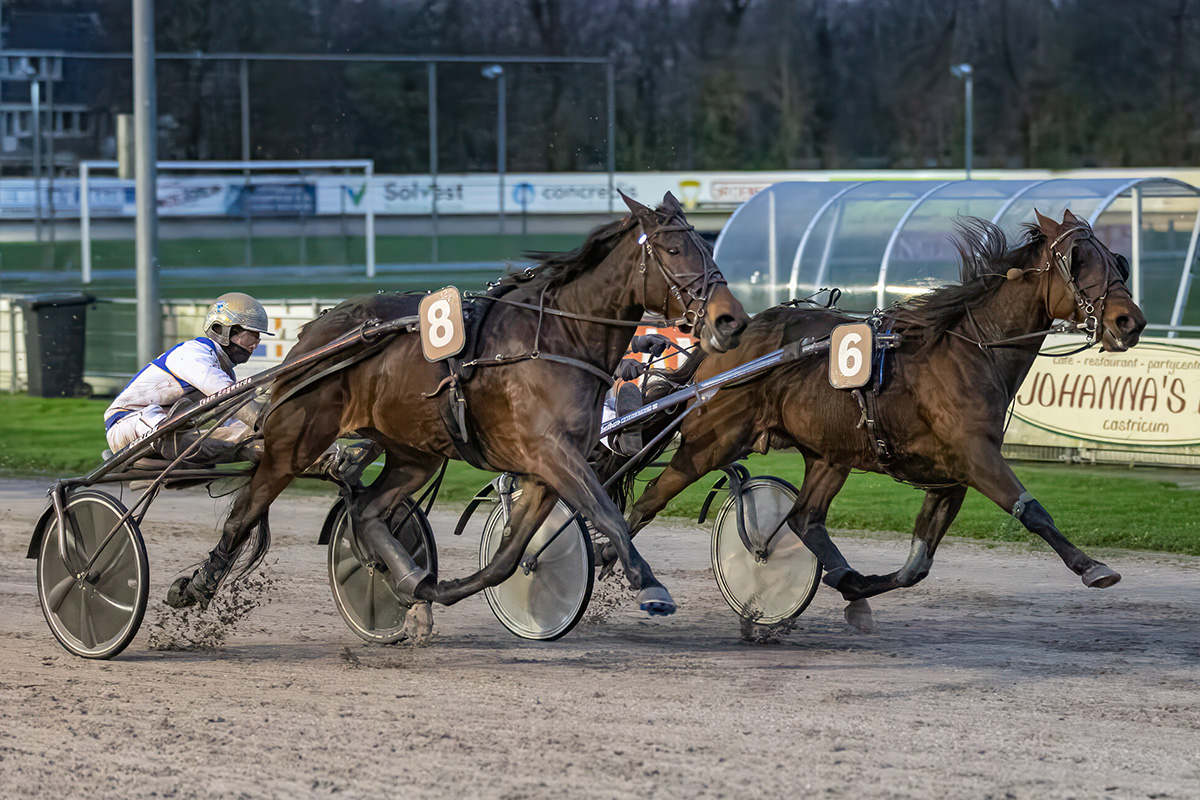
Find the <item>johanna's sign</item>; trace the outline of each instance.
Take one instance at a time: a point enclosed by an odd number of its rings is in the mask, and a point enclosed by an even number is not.
[[[1014,416],[1029,425],[1067,437],[1105,443],[1147,446],[1179,446],[1200,444],[1200,346],[1186,344],[1184,340],[1144,338],[1136,348],[1123,353],[1101,353],[1097,347],[1072,355],[1065,355],[1080,345],[1077,339],[1057,343],[1049,339],[1042,353],[1063,353],[1058,357],[1039,358],[1019,390],[1014,403]]]

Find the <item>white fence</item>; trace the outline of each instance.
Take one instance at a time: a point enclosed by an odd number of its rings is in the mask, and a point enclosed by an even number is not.
[[[239,377],[245,377],[282,362],[297,338],[300,327],[317,316],[321,310],[332,307],[339,301],[314,299],[299,301],[265,301],[264,306],[272,322],[274,337],[264,337],[255,353],[247,364],[239,368]],[[20,296],[0,294],[0,391],[23,392],[28,389],[24,313],[17,303]],[[208,301],[177,300],[163,302],[163,337],[164,349],[201,334],[201,327],[209,305]],[[89,371],[85,369],[84,379],[97,395],[115,395],[133,375]]]

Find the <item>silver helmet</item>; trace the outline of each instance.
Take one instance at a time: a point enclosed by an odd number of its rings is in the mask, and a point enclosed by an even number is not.
[[[259,302],[249,295],[241,292],[230,292],[219,297],[210,308],[204,320],[204,334],[220,345],[226,347],[230,345],[230,334],[234,326],[266,335],[274,335],[268,332],[268,317],[264,308]]]

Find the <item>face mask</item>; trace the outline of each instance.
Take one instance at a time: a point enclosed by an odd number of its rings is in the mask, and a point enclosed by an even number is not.
[[[252,354],[251,350],[235,342],[231,341],[229,345],[224,348],[225,352],[236,366],[247,362]]]

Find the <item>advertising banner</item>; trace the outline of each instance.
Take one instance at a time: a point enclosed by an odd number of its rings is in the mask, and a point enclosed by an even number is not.
[[[1124,353],[1101,353],[1098,347],[1067,356],[1081,344],[1078,337],[1049,337],[1041,352],[1062,355],[1038,359],[1018,392],[1013,407],[1013,422],[1005,439],[1006,443],[1058,446],[1085,446],[1092,449],[1176,449],[1182,453],[1200,453],[1200,343],[1188,340],[1146,337],[1133,349]]]
[[[757,172],[616,172],[611,178],[607,172],[565,173],[508,173],[502,177],[494,173],[438,174],[435,203],[439,214],[497,214],[502,207],[506,214],[599,214],[625,212],[617,190],[645,204],[656,205],[669,190],[687,211],[729,212],[772,184],[791,181],[958,180],[961,173],[951,170],[805,171]],[[160,211],[164,216],[240,216],[247,211],[252,215],[363,214],[369,206],[379,215],[430,215],[434,209],[434,186],[430,174],[377,174],[368,183],[362,173],[323,173],[298,167],[290,171],[213,173],[189,175],[166,171],[160,173],[158,190]],[[37,194],[30,178],[0,181],[0,217],[34,219],[39,195],[43,217],[50,206],[48,181],[42,180]],[[94,176],[90,179],[91,213],[96,216],[134,216],[133,182]],[[1124,177],[1149,176],[1145,170],[1080,170],[1055,173],[1045,170],[981,170],[974,174],[977,180]],[[55,216],[71,218],[79,215],[79,179],[62,177],[54,181]],[[1152,174],[1196,182],[1197,170],[1163,169]],[[265,198],[246,205],[247,191]]]

